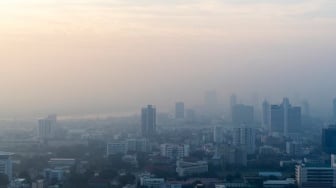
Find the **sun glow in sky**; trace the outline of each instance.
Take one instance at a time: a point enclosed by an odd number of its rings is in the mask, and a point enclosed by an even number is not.
[[[0,70],[2,90],[0,96],[1,116],[42,115],[49,113],[63,114],[136,111],[145,104],[152,103],[166,110],[176,101],[183,100],[192,105],[202,103],[202,94],[205,90],[216,89],[225,97],[235,92],[244,96],[257,92],[261,98],[266,97],[278,100],[283,96],[295,96],[299,100],[306,98],[315,100],[315,105],[324,109],[336,91],[333,81],[335,77],[333,73],[336,67],[335,55],[336,11],[336,1],[330,0],[161,0],[0,0]]]

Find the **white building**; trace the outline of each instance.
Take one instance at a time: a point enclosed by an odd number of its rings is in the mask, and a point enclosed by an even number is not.
[[[120,154],[126,154],[128,150],[127,149],[127,142],[115,142],[111,143],[108,143],[107,146],[107,156],[111,155]]]
[[[311,166],[310,166],[302,164],[301,165],[297,165],[295,171],[296,181],[299,188],[312,188],[331,187],[336,187],[336,168],[334,168],[327,166],[326,167],[317,165]]]
[[[57,117],[55,115],[51,115],[46,118],[42,119],[41,118],[38,122],[38,135],[40,139],[49,139],[54,137],[55,133],[56,125],[57,121]]]
[[[289,187],[295,185],[295,180],[290,178],[285,179],[287,180],[270,180],[264,181],[263,186],[265,188],[284,188]]]
[[[254,154],[256,150],[256,146],[255,141],[256,141],[255,134],[255,129],[250,127],[242,127],[238,128],[234,128],[233,133],[233,145],[241,147],[244,147],[246,150],[247,154]]]
[[[161,152],[161,156],[167,157],[173,159],[180,159],[185,157],[189,157],[190,146],[186,144],[178,144],[180,145],[174,144],[161,144],[160,147]]]
[[[194,174],[200,174],[208,172],[208,163],[205,161],[191,162],[177,161],[176,166],[176,171],[180,177],[186,176]]]
[[[0,150],[0,173],[7,175],[10,182],[12,179],[12,163],[11,156],[15,154],[7,152],[1,152]]]
[[[139,175],[139,177],[140,185],[147,188],[164,188],[165,184],[165,180],[162,178],[156,178],[152,176],[152,175],[148,173],[146,173]]]

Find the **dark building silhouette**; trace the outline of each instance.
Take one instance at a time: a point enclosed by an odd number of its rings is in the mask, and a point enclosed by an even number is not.
[[[296,133],[300,131],[301,127],[301,108],[299,107],[292,107],[288,108],[288,133]]]
[[[301,125],[301,107],[298,107],[292,106],[289,102],[288,98],[284,98],[282,104],[280,105],[271,105],[271,131],[273,134],[275,133],[280,135],[287,136],[290,134],[297,133],[300,131]]]
[[[271,111],[271,107],[268,101],[265,100],[262,105],[262,124],[264,128],[269,129],[270,129],[271,119],[270,115]]]
[[[142,136],[148,138],[154,136],[156,132],[156,109],[152,105],[148,105],[147,107],[142,108],[141,115],[141,132]]]
[[[334,98],[333,103],[333,120],[336,121],[336,98]]]
[[[175,118],[178,119],[183,119],[185,116],[185,112],[184,103],[182,102],[177,102],[175,105]]]
[[[246,105],[240,104],[233,106],[232,113],[232,120],[233,124],[238,125],[247,124],[245,125],[250,125],[254,123],[254,110],[253,106]]]
[[[336,154],[336,125],[331,125],[327,128],[324,128],[322,131],[322,147],[324,152],[331,154]]]
[[[215,91],[208,91],[205,93],[204,100],[204,113],[205,115],[210,117],[214,117],[219,115],[219,110],[218,101],[217,92]]]
[[[284,110],[282,106],[280,105],[271,105],[271,132],[275,132],[282,133],[284,132]]]
[[[310,106],[308,101],[306,100],[304,100],[302,104],[302,115],[306,116],[307,117],[311,116],[310,115]]]

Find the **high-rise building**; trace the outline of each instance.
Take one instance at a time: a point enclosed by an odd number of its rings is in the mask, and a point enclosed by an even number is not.
[[[301,126],[301,107],[292,107],[288,108],[288,123],[287,130],[289,134],[293,133],[297,133],[300,132]]]
[[[175,105],[175,118],[178,119],[184,119],[185,115],[184,103],[182,102],[177,102]]]
[[[298,133],[301,127],[301,107],[298,107],[292,106],[289,102],[288,98],[284,98],[284,99],[281,105],[271,105],[271,132],[274,134],[281,136],[287,136],[294,133]]]
[[[271,121],[271,107],[268,101],[265,100],[262,105],[262,126],[267,129],[270,129]]]
[[[334,98],[333,101],[333,119],[335,122],[336,118],[336,98]]]
[[[223,131],[223,127],[221,126],[215,126],[213,129],[213,139],[214,143],[219,144],[223,142],[224,140]]]
[[[55,133],[56,126],[57,122],[57,118],[56,115],[51,115],[46,118],[42,119],[41,118],[38,122],[38,135],[40,139],[49,139],[54,137]]]
[[[186,120],[190,122],[194,122],[196,119],[196,115],[195,110],[191,109],[187,109],[186,112]]]
[[[331,125],[327,128],[324,128],[322,131],[322,148],[324,152],[331,154],[336,154],[336,125]]]
[[[255,129],[250,127],[241,127],[239,128],[234,128],[233,133],[233,145],[241,147],[245,149],[248,155],[249,154],[254,154],[256,150],[256,146]]]
[[[232,121],[234,125],[240,126],[244,124],[249,125],[253,124],[254,122],[254,110],[253,106],[246,105],[240,104],[233,106],[232,117]]]
[[[7,176],[10,182],[12,179],[12,162],[11,157],[13,154],[14,153],[4,152],[0,151],[0,173],[7,175]]]
[[[148,138],[154,136],[156,133],[156,108],[151,105],[147,105],[149,106],[142,108],[141,115],[141,133],[143,137],[147,137]]]
[[[237,106],[237,96],[234,94],[230,96],[230,106],[231,110],[236,104]]]
[[[310,115],[310,106],[308,101],[306,100],[305,99],[302,103],[302,115],[305,115],[303,116],[309,117]]]
[[[218,100],[216,91],[209,91],[205,93],[204,101],[205,103],[204,110],[205,115],[210,116],[214,116],[218,115],[219,110],[218,105]]]

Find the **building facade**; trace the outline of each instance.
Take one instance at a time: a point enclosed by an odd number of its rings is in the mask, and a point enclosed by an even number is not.
[[[141,113],[141,135],[144,137],[149,138],[155,135],[156,133],[156,108],[151,105],[146,106],[148,107],[142,108]]]

